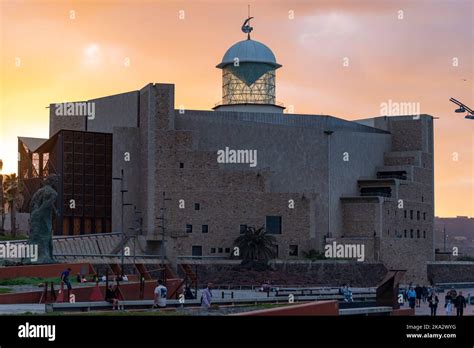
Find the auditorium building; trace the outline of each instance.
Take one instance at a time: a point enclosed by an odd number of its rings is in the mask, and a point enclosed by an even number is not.
[[[276,101],[277,70],[282,68],[271,49],[250,37],[250,32],[247,38],[231,46],[216,67],[222,70],[222,102],[208,110],[175,109],[175,88],[174,84],[150,83],[137,90],[80,102],[94,105],[94,115],[57,114],[57,104],[50,104],[50,139],[19,138],[19,174],[26,188],[24,211],[28,210],[28,200],[41,184],[41,178],[51,174],[59,175],[58,215],[53,232],[58,235],[92,234],[122,231],[122,203],[132,204],[123,208],[123,230],[128,234],[140,224],[140,241],[149,254],[165,254],[169,263],[188,256],[206,259],[229,257],[234,249],[234,241],[248,226],[264,228],[276,238],[275,257],[283,260],[300,259],[312,249],[324,253],[326,244],[364,245],[364,262],[381,262],[389,269],[408,269],[407,280],[426,278],[426,261],[434,261],[433,223],[434,219],[433,117],[429,115],[382,116],[351,121],[329,115],[295,114],[286,111],[284,105]],[[121,184],[126,191],[122,202]]]

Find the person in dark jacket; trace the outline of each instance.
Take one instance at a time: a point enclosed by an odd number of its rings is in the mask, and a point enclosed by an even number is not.
[[[431,310],[431,316],[436,316],[437,309],[439,301],[439,299],[434,289],[428,298],[429,306]]]
[[[422,287],[419,285],[418,284],[415,288],[416,296],[416,306],[419,307],[420,307],[422,296]]]
[[[463,316],[463,311],[466,306],[466,300],[464,296],[462,295],[462,291],[460,291],[458,296],[456,297],[455,301],[455,305],[457,312],[457,316]]]
[[[425,286],[423,286],[422,289],[422,297],[423,303],[426,303],[428,296],[430,295],[427,287]]]
[[[112,308],[113,310],[117,309],[118,310],[119,309],[119,305],[118,292],[116,286],[115,288],[110,284],[108,288],[106,289],[106,293],[105,300],[110,303],[112,304]]]

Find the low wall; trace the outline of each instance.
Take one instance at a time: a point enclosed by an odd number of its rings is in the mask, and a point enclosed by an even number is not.
[[[215,263],[211,264],[191,264],[192,271],[197,274],[199,286],[203,286],[207,281],[219,286],[234,285],[238,285],[255,286],[263,284],[264,281],[270,281],[272,285],[289,286],[340,286],[345,283],[349,283],[352,287],[372,287],[377,285],[388,271],[382,263],[362,263],[347,261],[278,261],[270,263],[269,269],[264,271],[249,270],[239,264],[223,262],[219,264]],[[178,271],[178,277],[184,277],[184,273],[179,266]]]
[[[275,308],[253,311],[234,314],[236,316],[335,316],[339,315],[338,301],[316,301],[310,303],[290,305]]]
[[[0,294],[0,304],[38,303],[39,303],[44,289],[41,290],[28,292],[4,294]],[[120,283],[120,290],[125,300],[140,300],[140,283]],[[74,294],[76,302],[84,302],[91,301],[91,296],[95,286],[83,287],[73,288],[72,293]],[[156,286],[156,281],[146,281],[144,289],[144,299],[154,299],[154,290]],[[168,290],[168,296],[176,292],[175,290],[179,287],[182,281],[181,279],[168,279],[166,283]],[[99,283],[99,288],[102,295],[102,301],[105,296],[105,283]],[[55,285],[56,296],[58,294],[59,286]],[[179,294],[182,290],[182,287],[178,292]],[[114,284],[116,283],[110,282],[108,284]],[[176,299],[175,295],[172,299]]]
[[[90,264],[86,263],[78,263],[76,264],[54,264],[36,265],[16,266],[12,266],[0,267],[0,279],[10,279],[22,277],[34,277],[45,278],[58,277],[58,281],[61,274],[68,267],[72,269],[71,273],[71,277],[75,277],[77,273],[79,273],[87,275],[92,273],[92,268]]]
[[[395,309],[393,310],[391,315],[394,316],[414,316],[415,314],[415,309],[409,308],[402,308],[400,309]]]
[[[474,282],[474,261],[441,261],[439,262],[428,262],[427,267],[428,279],[435,283],[453,283]]]

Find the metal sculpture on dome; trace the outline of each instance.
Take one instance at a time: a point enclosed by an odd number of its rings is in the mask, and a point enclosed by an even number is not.
[[[261,43],[251,39],[250,34],[254,28],[250,26],[250,20],[254,18],[249,16],[244,22],[241,28],[242,32],[247,33],[247,39],[239,42],[230,47],[225,54],[221,62],[216,67],[222,70],[222,101],[213,109],[221,111],[231,111],[235,110],[244,111],[282,112],[284,107],[277,105],[275,96],[276,86],[275,82],[276,78],[275,70],[281,67],[277,62],[275,56],[269,47]]]
[[[242,26],[241,30],[248,35],[248,39],[250,40],[250,34],[253,29],[254,28],[249,25],[250,24],[250,20],[254,18],[252,17],[248,17],[245,21],[243,25]]]

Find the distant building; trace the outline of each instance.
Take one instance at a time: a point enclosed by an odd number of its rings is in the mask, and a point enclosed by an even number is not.
[[[450,218],[435,217],[435,248],[440,252],[447,252],[451,254],[453,253],[453,247],[456,247],[460,256],[466,255],[469,256],[474,257],[474,218],[470,218],[466,216],[459,216]]]
[[[121,206],[119,182],[111,182],[111,176],[119,176],[122,168],[125,174],[126,201],[136,205],[143,217],[143,236],[149,253],[159,253],[165,244],[167,258],[172,262],[185,257],[229,256],[235,246],[234,241],[247,226],[264,226],[276,238],[275,253],[278,259],[296,259],[312,249],[324,252],[325,245],[331,243],[364,245],[365,262],[383,262],[387,268],[408,269],[407,280],[426,281],[426,262],[434,260],[433,220],[434,215],[433,138],[433,117],[428,115],[384,116],[355,121],[350,121],[326,115],[307,115],[283,113],[284,107],[276,102],[276,71],[280,66],[270,48],[250,38],[231,46],[217,67],[223,70],[223,99],[212,111],[174,109],[174,84],[149,84],[139,90],[87,101],[95,106],[94,118],[81,115],[58,116],[55,112],[55,104],[50,105],[50,134],[53,138],[72,130],[85,139],[90,134],[111,134],[112,173],[99,174],[106,179],[105,189],[111,185],[112,231],[120,231]],[[81,177],[83,190],[79,195],[62,187],[63,207],[65,216],[67,200],[78,198],[83,213],[98,192],[86,188],[99,173],[88,170],[92,160],[84,156],[84,162],[74,167],[74,178]],[[244,163],[232,163],[236,157],[225,156],[226,161],[218,161],[219,150],[228,153],[233,150],[238,151]],[[133,225],[133,209],[125,208],[125,229]],[[161,234],[161,210],[165,206],[165,243]],[[251,165],[249,156],[256,153],[256,161]],[[70,234],[72,229],[63,227],[62,234]],[[60,148],[59,155],[66,156],[65,148]],[[107,217],[107,204],[101,206]],[[79,233],[90,233],[80,227]]]

